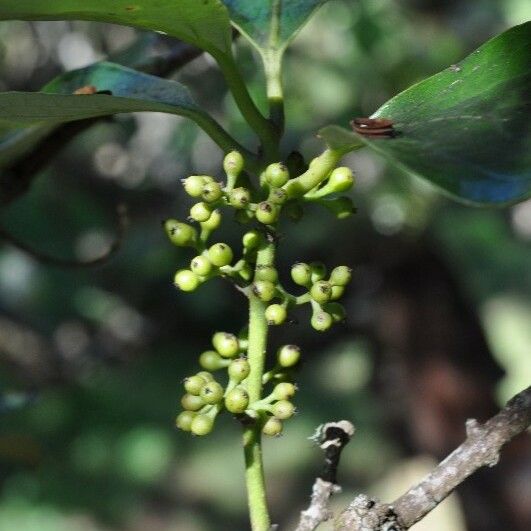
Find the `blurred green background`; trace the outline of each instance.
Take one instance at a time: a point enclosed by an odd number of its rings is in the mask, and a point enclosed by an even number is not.
[[[172,115],[138,114],[123,116],[99,124],[75,138],[35,180],[29,192],[0,213],[0,226],[40,251],[59,256],[85,258],[98,255],[113,240],[113,212],[119,201],[128,204],[131,224],[120,252],[106,265],[88,270],[68,270],[45,266],[7,243],[0,250],[0,531],[211,530],[247,528],[239,425],[226,415],[218,420],[214,435],[200,440],[174,430],[173,422],[182,392],[181,379],[196,370],[197,355],[208,347],[213,330],[237,331],[245,322],[246,303],[229,285],[212,281],[192,296],[175,292],[171,283],[173,272],[191,257],[167,243],[159,222],[168,217],[185,218],[189,207],[178,180],[193,172],[220,176],[221,152],[193,124]],[[306,314],[299,317],[300,324],[273,331],[272,345],[295,341],[304,347],[306,362],[299,372],[298,417],[286,423],[285,436],[265,442],[265,460],[273,519],[285,529],[304,506],[322,458],[307,438],[319,423],[342,418],[353,419],[359,431],[344,455],[340,476],[347,500],[355,491],[378,488],[388,472],[414,455],[438,452],[410,444],[411,437],[389,429],[390,400],[375,381],[390,366],[379,358],[378,301],[386,295],[387,272],[427,248],[455,281],[459,299],[480,323],[492,360],[474,360],[474,370],[488,381],[486,394],[494,393],[500,403],[528,384],[531,376],[531,201],[501,211],[471,209],[452,202],[421,181],[400,174],[371,153],[362,151],[346,158],[358,177],[352,196],[359,213],[339,223],[326,212],[314,210],[296,225],[286,224],[279,254],[284,278],[293,261],[322,259],[332,266],[347,261],[358,275],[348,296],[349,319],[339,333],[316,334],[308,327]],[[297,147],[309,160],[323,148],[314,131],[330,123],[346,124],[354,116],[367,116],[398,91],[460,60],[488,38],[531,17],[528,0],[429,1],[337,0],[327,4],[303,30],[287,55],[285,69],[287,117],[286,153]],[[85,66],[133,43],[138,33],[129,28],[80,22],[0,23],[0,90],[35,90],[59,72]],[[192,89],[199,101],[245,144],[253,144],[212,60],[203,55],[174,76]],[[262,73],[251,48],[241,38],[236,45],[239,62],[258,102],[264,103]],[[430,530],[466,529],[456,505],[451,514],[431,525]],[[227,218],[222,237],[237,248],[241,228]],[[427,305],[437,306],[442,299],[435,288]],[[415,290],[416,277],[403,290]],[[412,414],[406,407],[397,421]]]

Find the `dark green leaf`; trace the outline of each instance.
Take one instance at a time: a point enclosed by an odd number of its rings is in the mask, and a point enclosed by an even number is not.
[[[288,1],[278,0],[222,0],[229,10],[232,21],[249,39],[259,49],[263,51],[267,49],[280,50],[286,46],[316,9],[328,0],[292,0]]]
[[[0,20],[87,20],[120,24],[163,32],[206,50],[214,54],[230,52],[231,42],[230,25],[227,10],[219,0],[74,0],[1,0],[0,5]]]
[[[338,138],[345,148],[359,141],[387,157],[392,163],[433,183],[460,200],[476,205],[505,205],[523,200],[531,195],[531,21],[513,28],[489,41],[461,62],[399,94],[381,107],[372,117],[392,119],[396,135],[392,138],[359,135],[333,126],[321,130],[320,135],[337,148]]]

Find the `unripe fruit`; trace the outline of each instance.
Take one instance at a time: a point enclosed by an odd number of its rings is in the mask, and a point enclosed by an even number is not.
[[[194,417],[191,424],[191,432],[195,435],[199,436],[203,436],[208,434],[213,430],[214,421],[209,415],[199,414]]]
[[[314,300],[320,304],[324,304],[330,300],[332,292],[332,285],[328,282],[323,280],[319,280],[313,284],[310,290],[310,294],[313,300]]]
[[[237,209],[242,209],[247,208],[250,202],[251,198],[250,191],[246,188],[242,187],[238,187],[231,191],[229,197],[229,201],[232,206]]]
[[[184,431],[191,431],[191,425],[193,420],[196,415],[196,413],[189,411],[183,411],[177,416],[176,421],[176,427]]]
[[[204,176],[192,175],[187,178],[182,180],[183,185],[185,190],[189,195],[193,197],[200,197],[203,191],[203,188],[206,183]]]
[[[312,316],[311,321],[311,326],[317,331],[323,332],[327,330],[331,327],[333,323],[333,319],[331,315],[324,311],[318,311]]]
[[[338,266],[332,270],[330,277],[330,283],[333,285],[342,286],[346,286],[350,282],[351,278],[351,271],[352,271],[349,267],[345,266]]]
[[[284,164],[280,163],[273,163],[266,168],[264,176],[267,183],[274,187],[279,188],[286,184],[289,179],[289,173],[288,169]]]
[[[164,222],[164,227],[169,239],[174,245],[181,246],[189,246],[195,243],[197,236],[197,232],[194,227],[184,223],[179,222],[173,219],[169,219]]]
[[[322,262],[319,262],[315,261],[310,264],[311,274],[311,282],[314,283],[320,280],[324,279],[324,276],[325,278],[327,272],[326,267]]]
[[[342,286],[333,285],[332,287],[330,300],[333,300],[331,301],[337,300],[342,297],[345,288]]]
[[[231,362],[228,368],[228,374],[230,379],[239,383],[249,376],[250,370],[250,365],[248,361],[242,357]]]
[[[212,339],[212,343],[214,347],[221,356],[225,358],[229,358],[234,357],[238,353],[240,348],[239,341],[235,335],[230,333],[222,332],[216,332]]]
[[[187,393],[194,395],[200,395],[201,390],[205,383],[203,379],[199,376],[196,375],[188,377],[184,380],[184,387]]]
[[[214,181],[209,183],[205,184],[203,188],[202,195],[203,200],[209,203],[215,202],[221,198],[223,194],[221,186],[219,183]]]
[[[282,205],[286,202],[287,198],[287,193],[284,189],[280,188],[276,188],[271,190],[268,200],[272,203],[276,205]]]
[[[218,267],[222,267],[228,265],[232,262],[233,258],[233,253],[231,248],[227,244],[223,243],[218,243],[211,246],[208,251],[208,257],[213,265]]]
[[[242,241],[244,248],[248,250],[257,248],[260,244],[262,240],[261,234],[256,230],[251,230],[244,234]]]
[[[351,170],[347,167],[338,167],[332,171],[328,181],[327,186],[334,192],[344,192],[352,188],[354,181],[353,175]]]
[[[242,155],[237,151],[230,151],[225,157],[223,163],[223,167],[226,174],[235,175],[237,176],[243,170],[244,166],[244,159]]]
[[[277,355],[277,359],[278,363],[281,367],[288,368],[293,366],[297,364],[300,358],[301,352],[299,347],[295,345],[284,345],[278,350]]]
[[[269,417],[263,426],[262,431],[265,435],[272,436],[279,436],[283,430],[283,426],[282,421],[275,417]]]
[[[174,279],[174,283],[176,287],[185,292],[191,292],[195,290],[199,284],[199,279],[197,275],[193,272],[189,270],[180,270],[175,274]]]
[[[223,397],[224,391],[223,387],[219,383],[215,381],[211,381],[204,385],[201,390],[200,395],[204,402],[208,404],[215,404],[221,401]]]
[[[275,223],[278,219],[279,214],[279,210],[278,206],[268,201],[264,201],[259,203],[255,214],[257,220],[264,224],[271,224]]]
[[[216,210],[212,211],[211,216],[205,221],[200,223],[201,227],[206,230],[213,231],[217,229],[220,225],[222,217],[220,212],[217,208]]]
[[[235,414],[240,414],[244,413],[247,408],[249,404],[249,398],[248,394],[242,387],[237,387],[230,391],[225,398],[225,406],[228,411]]]
[[[310,283],[311,279],[311,269],[309,265],[301,262],[296,264],[292,266],[291,271],[291,276],[293,281],[297,284],[302,286],[306,286]]]
[[[200,377],[207,383],[211,381],[214,381],[214,378],[212,374],[208,371],[200,371],[195,375]]]
[[[197,411],[202,408],[205,404],[203,400],[200,396],[194,395],[187,393],[181,399],[181,404],[184,409],[190,411]]]
[[[278,279],[278,274],[277,270],[273,266],[267,265],[257,265],[255,275],[255,280],[264,280],[269,282],[276,283]]]
[[[331,315],[334,322],[339,322],[344,321],[346,315],[345,308],[339,303],[332,302],[324,305],[324,310]]]
[[[210,217],[212,213],[212,209],[207,203],[203,202],[198,202],[191,207],[190,212],[190,217],[194,220],[198,222],[203,222],[207,221]]]
[[[220,369],[225,366],[224,360],[217,351],[209,350],[202,353],[199,358],[199,363],[201,367],[209,371],[215,371]]]
[[[281,382],[274,387],[273,393],[275,400],[287,400],[291,398],[295,395],[296,390],[296,386],[294,384],[287,382]]]
[[[192,271],[197,275],[202,276],[207,276],[212,270],[212,264],[206,256],[200,255],[192,259],[190,266]]]
[[[287,311],[282,305],[278,304],[274,304],[266,307],[265,314],[266,320],[269,325],[279,325],[284,323],[286,319],[287,315]]]
[[[294,415],[295,411],[295,407],[292,402],[285,400],[280,400],[273,405],[271,410],[274,416],[281,420],[285,420],[290,418]]]
[[[269,302],[275,297],[276,291],[275,283],[274,285],[271,281],[263,280],[258,280],[253,283],[252,287],[252,291],[254,295],[264,302]]]

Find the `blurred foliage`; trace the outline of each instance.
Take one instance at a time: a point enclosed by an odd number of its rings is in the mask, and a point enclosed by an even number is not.
[[[182,377],[195,369],[195,356],[208,346],[210,333],[216,329],[238,330],[245,320],[245,303],[230,286],[213,282],[192,297],[176,293],[171,286],[172,272],[187,259],[167,243],[159,222],[169,216],[185,218],[188,206],[177,180],[190,172],[219,174],[221,154],[211,141],[184,119],[154,114],[123,115],[96,126],[75,139],[37,179],[28,194],[0,213],[0,224],[18,238],[49,254],[86,258],[99,254],[113,237],[113,210],[123,200],[129,207],[132,222],[121,252],[110,263],[93,270],[60,270],[44,266],[7,244],[0,248],[0,390],[31,395],[28,405],[3,411],[0,433],[0,531],[182,530],[243,529],[247,528],[238,424],[225,418],[211,438],[193,439],[172,429]],[[503,398],[515,391],[529,365],[529,313],[531,309],[531,201],[502,211],[471,209],[451,202],[420,181],[397,174],[374,155],[362,152],[347,157],[359,180],[353,195],[359,213],[340,225],[324,212],[314,210],[297,225],[285,226],[286,242],[279,251],[284,270],[295,260],[326,258],[333,266],[373,234],[414,241],[427,235],[450,265],[469,301],[482,313],[493,351],[509,372],[502,388]],[[314,132],[331,121],[347,124],[353,115],[366,116],[397,92],[459,60],[485,40],[530,16],[526,0],[480,0],[476,2],[344,1],[329,2],[296,39],[286,58],[287,123],[286,152],[299,147],[308,159],[322,147]],[[267,441],[265,453],[273,520],[285,524],[292,520],[305,502],[320,457],[307,439],[317,425],[332,418],[354,418],[359,431],[343,458],[341,480],[347,493],[372,483],[401,456],[398,447],[383,433],[382,406],[369,385],[373,366],[368,339],[348,331],[339,338],[318,336],[301,324],[274,333],[273,343],[299,341],[309,354],[299,377],[298,406],[301,412],[281,440]],[[77,22],[0,23],[0,89],[35,90],[61,71],[84,66],[122,48],[136,38],[129,28]],[[192,88],[197,100],[248,145],[253,143],[210,57],[201,56],[175,77]],[[263,80],[253,49],[239,41],[238,60],[260,105],[264,105]],[[237,246],[238,228],[229,224],[225,239]]]

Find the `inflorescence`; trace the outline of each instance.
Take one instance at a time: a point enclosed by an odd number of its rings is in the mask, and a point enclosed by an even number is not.
[[[294,264],[291,270],[291,280],[306,291],[298,295],[289,293],[280,282],[278,272],[273,265],[257,265],[257,252],[267,243],[275,240],[276,226],[282,214],[293,220],[301,219],[304,203],[314,202],[324,205],[340,219],[349,216],[354,210],[350,198],[338,195],[352,188],[354,180],[351,170],[345,167],[335,168],[309,189],[304,189],[304,174],[291,180],[289,168],[282,163],[271,163],[260,176],[260,187],[254,188],[244,170],[244,158],[235,150],[224,158],[225,183],[218,182],[211,176],[193,175],[181,181],[187,194],[199,200],[190,208],[190,221],[199,223],[199,230],[191,224],[172,219],[166,220],[163,225],[169,238],[176,246],[193,248],[197,254],[191,259],[189,268],[177,270],[174,279],[174,285],[184,292],[193,292],[202,284],[214,277],[229,278],[245,295],[255,297],[264,302],[265,319],[269,325],[280,325],[288,321],[288,314],[295,306],[307,304],[311,307],[311,326],[321,333],[346,317],[344,307],[338,302],[351,278],[351,270],[346,266],[338,266],[327,275],[326,267],[320,262]],[[275,365],[263,375],[262,384],[273,386],[269,395],[251,404],[245,382],[252,370],[246,356],[248,342],[246,329],[237,334],[217,331],[212,338],[212,349],[204,351],[198,358],[202,371],[183,380],[185,393],[181,400],[183,410],[176,418],[176,426],[197,435],[206,435],[212,431],[216,417],[224,409],[244,422],[260,422],[264,434],[276,436],[282,432],[284,422],[296,413],[292,400],[297,388],[293,381],[293,371],[300,359],[300,348],[294,345],[284,345],[277,352]],[[210,239],[222,222],[222,209],[232,209],[238,223],[255,225],[243,235],[241,257],[236,259],[232,248],[224,242],[211,243]],[[212,373],[226,371],[225,385],[221,384]]]

